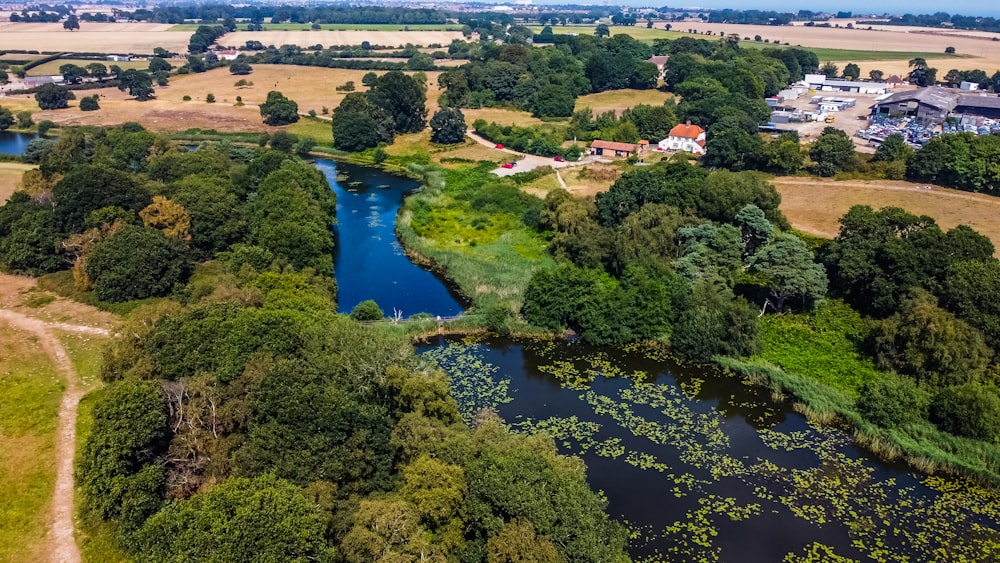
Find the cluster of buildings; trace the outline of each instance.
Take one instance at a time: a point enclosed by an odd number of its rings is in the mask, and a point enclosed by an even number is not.
[[[706,153],[706,137],[705,130],[699,126],[689,122],[677,125],[670,130],[667,137],[657,143],[655,151],[660,152],[686,152],[700,156]],[[599,140],[594,140],[590,147],[590,154],[597,156],[609,156],[615,158],[626,158],[632,156],[638,156],[649,150],[650,142],[646,140],[641,140],[636,144]]]

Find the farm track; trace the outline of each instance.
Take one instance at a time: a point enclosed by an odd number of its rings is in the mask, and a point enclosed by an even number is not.
[[[73,464],[75,457],[76,421],[78,404],[83,394],[77,375],[66,351],[57,337],[53,334],[54,330],[105,336],[109,334],[107,330],[93,327],[45,321],[6,309],[0,309],[0,321],[33,334],[56,368],[66,378],[66,388],[59,406],[55,445],[56,469],[56,478],[49,520],[49,529],[46,541],[46,552],[51,563],[80,563],[81,557],[74,533],[74,495]]]

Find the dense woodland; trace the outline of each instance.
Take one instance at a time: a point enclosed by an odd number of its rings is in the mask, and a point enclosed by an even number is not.
[[[76,472],[86,514],[110,523],[120,548],[141,561],[193,559],[369,562],[418,558],[437,561],[624,561],[625,529],[604,514],[605,501],[588,488],[581,462],[558,455],[551,439],[510,434],[492,415],[484,414],[470,427],[461,419],[443,374],[419,362],[406,338],[337,315],[331,257],[334,198],[319,170],[291,155],[275,150],[219,145],[188,151],[132,124],[121,129],[64,130],[57,141],[35,141],[26,157],[40,166],[0,211],[0,262],[5,270],[35,274],[63,271],[50,278],[79,297],[104,304],[129,301],[128,338],[116,340],[106,353],[102,374],[105,384],[95,405],[93,429],[83,449]]]

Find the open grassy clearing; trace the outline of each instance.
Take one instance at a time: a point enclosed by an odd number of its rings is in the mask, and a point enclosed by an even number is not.
[[[465,116],[467,125],[471,127],[474,121],[478,119],[482,119],[488,122],[493,122],[503,125],[514,125],[524,127],[538,126],[546,123],[540,119],[533,117],[530,112],[512,109],[498,108],[482,108],[478,109],[461,109]]]
[[[996,221],[1000,208],[1000,198],[938,187],[928,190],[921,184],[899,181],[838,181],[799,177],[780,177],[772,181],[782,197],[781,210],[795,228],[813,234],[829,238],[836,236],[839,231],[838,219],[854,205],[865,204],[877,209],[889,206],[901,207],[914,214],[931,216],[945,230],[964,223],[989,238],[1000,249],[1000,225]]]
[[[577,98],[574,110],[578,111],[589,107],[595,116],[606,111],[614,111],[619,114],[624,110],[641,104],[654,105],[662,105],[667,99],[671,98],[672,94],[658,90],[643,90],[623,89],[621,90],[612,90],[594,94],[590,94]]]
[[[72,32],[64,30],[61,23],[40,23],[36,24],[8,23],[0,23],[0,49],[34,50],[41,52],[69,52],[135,54],[152,54],[154,47],[162,47],[172,52],[185,52],[192,33],[165,31],[170,28],[170,24],[130,24],[81,22],[81,31]]]
[[[434,44],[447,45],[454,39],[465,39],[460,31],[429,30],[425,31],[379,31],[333,30],[312,31],[306,30],[276,31],[269,30],[261,32],[253,32],[239,31],[227,34],[217,40],[219,44],[234,47],[240,47],[248,41],[259,41],[265,45],[296,45],[304,47],[320,44],[324,46],[359,45],[366,41],[373,45],[402,47],[408,44],[423,46]]]
[[[156,87],[156,99],[140,103],[113,87],[90,91],[86,95],[99,94],[101,110],[84,113],[78,110],[79,100],[71,101],[68,109],[39,112],[34,115],[35,121],[47,119],[61,125],[114,125],[134,120],[155,131],[181,131],[191,128],[229,132],[275,131],[282,128],[266,126],[262,122],[257,105],[265,100],[269,91],[277,90],[298,103],[300,113],[306,113],[313,108],[320,115],[324,105],[331,111],[338,105],[347,92],[335,92],[335,87],[353,80],[359,92],[364,90],[360,80],[368,71],[280,65],[254,65],[253,74],[246,76],[233,76],[223,67],[208,72],[172,77],[168,87]],[[427,72],[428,106],[433,113],[440,91],[437,86],[438,72]],[[16,98],[4,98],[3,106],[14,108],[10,101],[19,100],[18,105],[37,113],[38,107],[30,96]],[[234,84],[241,79],[253,82],[254,86],[237,88]],[[211,104],[204,102],[208,93],[213,93],[217,101]],[[236,107],[236,96],[241,96],[245,105]],[[184,102],[184,96],[192,99]]]
[[[349,31],[461,31],[463,25],[453,24],[411,24],[407,25],[399,24],[320,24],[322,30]],[[264,23],[265,31],[313,31],[311,23],[287,23]],[[170,31],[178,31],[195,32],[199,26],[206,24],[187,23],[170,26]],[[237,31],[248,32],[248,23],[237,23]]]
[[[17,188],[19,184],[24,171],[36,168],[32,165],[16,162],[0,162],[0,204],[3,204]]]
[[[0,490],[4,491],[0,520],[0,562],[34,561],[43,559],[48,516],[55,481],[56,469],[54,449],[58,407],[66,385],[34,336],[0,321]]]
[[[117,65],[124,70],[132,69],[145,70],[149,68],[149,60],[139,60],[124,62],[119,62],[106,60],[80,59],[64,58],[66,59],[59,59],[42,64],[27,71],[27,76],[37,76],[60,75],[59,67],[66,64],[74,64],[81,67],[85,67],[89,64],[97,62],[104,65],[109,68],[113,65]],[[176,67],[186,64],[186,59],[169,59],[169,62]]]
[[[607,191],[617,178],[621,176],[622,171],[619,167],[609,163],[593,163],[560,172],[569,192],[579,197],[593,196],[600,192]]]

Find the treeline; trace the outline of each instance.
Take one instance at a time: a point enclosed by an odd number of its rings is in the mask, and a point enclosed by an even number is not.
[[[704,361],[718,356],[743,357],[760,353],[765,345],[757,333],[760,314],[807,311],[827,296],[839,298],[870,319],[858,349],[884,372],[859,392],[858,413],[880,427],[920,433],[919,424],[933,423],[939,430],[958,436],[993,443],[1000,435],[1000,398],[994,374],[999,366],[995,353],[1000,332],[1000,267],[990,240],[964,225],[945,231],[929,217],[918,217],[892,207],[877,211],[858,205],[842,218],[840,236],[820,245],[788,233],[788,223],[777,209],[781,198],[765,178],[753,172],[710,171],[678,161],[629,171],[597,198],[577,199],[557,190],[549,195],[539,215],[538,228],[550,236],[549,252],[557,259],[557,268],[537,271],[526,288],[522,313],[527,322],[554,330],[572,329],[586,342],[617,345],[634,340],[660,340],[680,357]],[[985,463],[996,469],[994,462],[966,459],[961,463]]]
[[[227,19],[241,19],[260,22],[269,17],[273,23],[382,24],[446,24],[448,16],[445,12],[433,9],[368,6],[349,7],[329,6],[318,6],[312,7],[263,5],[236,6],[220,4],[161,6],[150,9],[139,9],[131,11],[118,10],[119,19],[177,24],[192,20],[208,23],[222,22]]]
[[[449,53],[462,48],[473,60],[465,65],[443,72],[438,81],[445,92],[440,103],[457,107],[476,107],[508,105],[528,110],[545,117],[567,117],[571,114],[575,98],[584,94],[622,88],[651,89],[657,86],[658,71],[655,65],[644,61],[653,54],[650,47],[626,35],[618,35],[609,39],[586,36],[552,36],[561,46],[536,48],[521,44],[524,40],[515,34],[508,34],[506,45],[484,43],[449,46]]]
[[[933,14],[923,14],[919,15],[907,14],[900,16],[891,16],[884,20],[859,21],[857,25],[895,25],[929,27],[943,27],[996,32],[1000,32],[1000,20],[990,17],[951,15],[945,12],[937,12]]]
[[[289,154],[273,150],[212,147],[189,152],[134,124],[121,129],[63,130],[57,140],[40,139],[30,143],[24,160],[39,164],[39,168],[25,174],[21,187],[0,210],[0,266],[7,271],[36,275],[72,269],[72,285],[78,293],[109,303],[169,295],[185,284],[195,262],[210,259],[223,251],[251,258],[256,267],[283,266],[329,276],[332,272],[334,199],[324,178],[317,170]]]

